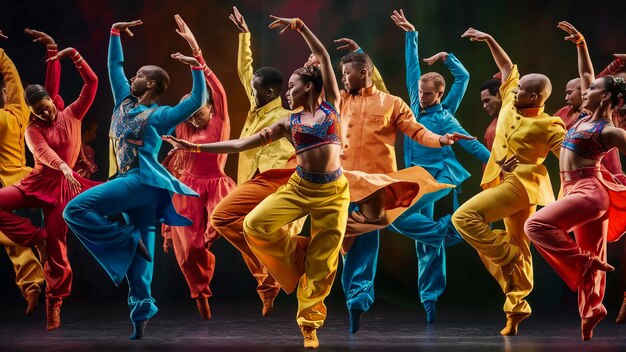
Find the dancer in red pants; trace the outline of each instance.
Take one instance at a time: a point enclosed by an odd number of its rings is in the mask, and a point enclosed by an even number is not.
[[[568,132],[562,144],[560,155],[560,168],[564,197],[540,210],[528,219],[525,225],[527,235],[542,255],[572,290],[577,290],[581,327],[582,340],[592,339],[594,327],[608,314],[602,302],[604,296],[607,271],[612,271],[613,267],[606,263],[606,251],[607,241],[617,241],[626,230],[626,187],[613,182],[613,178],[606,170],[600,171],[600,161],[607,152],[615,147],[622,153],[626,154],[626,131],[613,125],[611,118],[613,110],[623,106],[626,93],[626,81],[609,75],[596,79],[583,36],[568,22],[560,22],[558,27],[569,33],[566,39],[576,43],[578,49],[579,70],[583,95],[582,109],[589,113],[583,113]],[[574,231],[574,240],[567,234]]]
[[[223,173],[227,154],[197,153],[189,153],[177,151],[168,156],[164,163],[168,169],[181,181],[199,194],[199,198],[181,196],[176,193],[173,197],[173,204],[181,215],[193,220],[193,224],[189,226],[173,226],[163,225],[164,251],[168,252],[169,248],[173,247],[178,263],[190,289],[192,298],[196,300],[198,310],[202,318],[206,320],[210,319],[211,313],[208,299],[212,294],[209,286],[213,276],[215,264],[215,257],[209,250],[210,246],[219,236],[209,221],[214,208],[227,194],[236,188],[234,181]],[[175,18],[179,27],[177,31],[190,45],[194,56],[202,66],[208,87],[206,103],[187,120],[176,127],[176,137],[196,143],[208,143],[229,140],[230,124],[228,115],[226,94],[222,85],[214,73],[207,67],[201,51],[192,32],[180,16],[176,14]]]
[[[81,178],[71,170],[80,152],[81,121],[94,99],[97,88],[98,78],[79,53],[74,48],[66,48],[50,59],[55,61],[70,55],[84,81],[84,85],[78,99],[63,110],[57,109],[45,88],[39,85],[32,85],[26,88],[25,93],[26,101],[33,116],[30,121],[25,136],[27,144],[35,159],[35,167],[23,180],[13,186],[0,189],[0,230],[13,241],[24,246],[34,245],[41,249],[44,240],[48,258],[44,265],[44,276],[47,283],[46,294],[47,330],[54,330],[60,326],[60,309],[63,298],[68,296],[71,290],[72,272],[67,256],[66,240],[67,226],[63,219],[62,214],[66,204],[81,191],[96,184]],[[28,219],[17,216],[11,212],[17,208],[43,208],[45,228],[34,227]]]

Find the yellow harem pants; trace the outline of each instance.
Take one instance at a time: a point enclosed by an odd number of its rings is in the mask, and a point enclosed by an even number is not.
[[[459,207],[452,217],[452,223],[467,242],[476,249],[487,269],[498,282],[506,296],[503,310],[508,315],[518,313],[531,313],[531,308],[525,298],[531,291],[533,287],[533,277],[532,260],[530,250],[530,241],[524,231],[524,223],[536,210],[536,205],[530,204],[527,192],[525,188],[515,175],[508,173],[504,177],[501,183],[494,187],[485,190],[476,195]],[[523,265],[515,267],[505,275],[503,269],[522,253]],[[503,219],[505,226],[505,230],[491,230],[490,223]]]
[[[35,294],[39,295],[44,282],[43,269],[41,264],[30,247],[21,246],[8,238],[4,233],[0,232],[0,245],[3,246],[13,265],[15,273],[15,281],[24,298],[31,294]]]
[[[344,236],[348,214],[348,208],[350,200],[348,183],[344,175],[334,181],[323,184],[312,183],[302,179],[294,172],[286,185],[282,186],[273,194],[267,197],[244,218],[244,229],[247,241],[252,251],[288,294],[297,288],[298,309],[296,318],[298,325],[318,328],[323,325],[327,312],[324,300],[330,292],[337,271],[339,250]],[[311,220],[310,241],[299,241],[297,236],[291,236],[284,230],[283,226],[308,214]]]

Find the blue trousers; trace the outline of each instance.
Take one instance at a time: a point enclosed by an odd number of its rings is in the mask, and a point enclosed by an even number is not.
[[[375,299],[374,286],[374,280],[376,273],[378,259],[379,241],[379,230],[363,234],[357,237],[347,254],[342,256],[343,262],[343,267],[341,280],[348,310],[355,310],[368,311],[371,307]],[[350,212],[357,208],[356,203],[351,203],[349,209]]]
[[[436,202],[450,193],[453,189],[447,188],[438,191],[426,194],[415,204],[394,221],[388,228],[394,231],[415,240],[416,252],[418,259],[418,286],[421,302],[428,301],[436,301],[446,288],[446,258],[445,254],[446,238],[454,242],[456,238],[460,238],[451,224],[451,213],[437,220],[434,220],[434,207]],[[448,175],[436,175],[437,181],[441,183],[453,183]]]
[[[130,309],[130,319],[134,321],[145,320],[155,315],[158,310],[151,295],[151,285],[153,274],[153,262],[149,262],[136,253],[140,237],[154,259],[155,235],[155,227],[157,220],[157,206],[161,189],[142,184],[139,171],[135,169],[115,179],[90,189],[73,199],[67,206],[63,215],[69,226],[83,244],[102,266],[117,286],[126,276],[129,286],[128,304]],[[124,214],[126,224],[111,220],[109,216]]]

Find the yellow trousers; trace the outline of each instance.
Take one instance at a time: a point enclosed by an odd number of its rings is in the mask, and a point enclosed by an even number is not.
[[[533,287],[533,273],[529,239],[524,231],[524,223],[536,210],[536,205],[531,204],[523,184],[512,174],[506,174],[501,184],[483,191],[476,195],[459,207],[452,217],[452,223],[468,243],[477,250],[487,269],[498,282],[506,296],[503,309],[508,315],[518,313],[531,313],[531,308],[525,298],[531,291]],[[507,275],[502,270],[521,254],[523,260],[521,265],[515,265],[513,270],[506,270]],[[505,230],[491,230],[490,223],[503,219],[505,226]]]
[[[298,308],[297,315],[297,324],[317,328],[323,325],[327,312],[324,300],[330,292],[337,271],[339,250],[345,233],[350,198],[347,179],[343,176],[334,181],[322,185],[303,180],[295,172],[286,185],[282,186],[273,194],[266,198],[245,217],[243,226],[247,241],[253,253],[288,294],[297,289]],[[310,239],[299,236],[291,236],[283,229],[284,225],[309,214],[311,221]]]
[[[40,294],[44,279],[42,266],[30,247],[21,246],[12,241],[0,231],[0,245],[3,246],[13,265],[15,273],[15,282],[25,299],[29,294]]]

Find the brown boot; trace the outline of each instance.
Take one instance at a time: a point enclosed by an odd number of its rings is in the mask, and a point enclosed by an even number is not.
[[[513,313],[511,314],[507,314],[507,321],[505,327],[501,330],[500,334],[504,336],[509,336],[516,335],[518,331],[518,326],[520,322],[524,320],[530,316],[530,313]]]
[[[583,341],[591,340],[595,326],[602,320],[606,317],[607,313],[605,311],[593,317],[589,318],[583,318],[581,321],[581,336]]]
[[[31,292],[27,294],[25,298],[27,302],[27,306],[25,314],[29,316],[33,314],[38,305],[41,292],[37,291],[35,292]]]
[[[624,292],[624,297],[621,308],[619,312],[615,322],[618,324],[626,323],[626,292]]]
[[[304,338],[304,347],[307,348],[315,348],[319,347],[319,342],[316,333],[316,328],[312,327],[305,326],[301,326],[301,331]]]
[[[207,297],[197,297],[196,300],[197,308],[199,313],[203,320],[210,320],[211,318],[211,313],[210,308]]]
[[[60,310],[62,303],[62,299],[47,298],[46,301],[47,325],[47,331],[54,330],[60,327],[61,322],[60,317]]]

